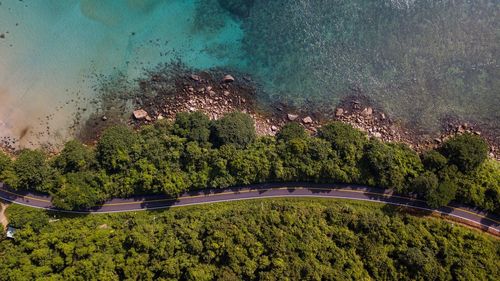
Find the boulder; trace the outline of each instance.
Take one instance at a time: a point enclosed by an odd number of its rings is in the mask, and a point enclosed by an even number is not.
[[[279,129],[277,127],[273,125],[272,127],[271,125],[271,129],[272,131],[276,131]]]
[[[367,107],[366,109],[365,107],[361,113],[362,116],[367,117],[371,116],[373,113],[373,109],[371,107]]]
[[[133,115],[135,119],[140,120],[147,119],[145,118],[149,115],[148,114],[145,110],[141,109],[137,110],[136,109],[133,113]]]
[[[303,117],[302,122],[305,124],[311,124],[313,121],[311,117],[308,116],[304,118]]]
[[[235,81],[235,78],[232,76],[228,74],[229,75],[225,75],[222,80],[222,82],[227,83],[231,83]]]
[[[200,76],[192,74],[191,76],[190,74],[190,78],[195,81],[200,81],[201,80]]]
[[[287,117],[289,121],[294,121],[300,116],[293,114],[287,114]]]
[[[344,112],[343,108],[337,108],[335,112],[335,116],[338,117],[339,117],[343,116]]]

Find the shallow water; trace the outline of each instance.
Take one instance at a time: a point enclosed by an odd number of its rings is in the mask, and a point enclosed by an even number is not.
[[[500,0],[308,0],[243,1],[211,0],[22,0],[0,0],[0,33],[6,36],[0,40],[0,137],[12,136],[17,138],[28,130],[21,143],[25,145],[49,141],[54,142],[69,137],[74,113],[79,109],[90,107],[90,99],[95,96],[96,77],[106,77],[124,73],[131,79],[140,77],[145,69],[173,60],[179,60],[189,67],[201,69],[220,67],[248,72],[264,86],[262,95],[296,104],[316,104],[326,109],[332,107],[344,96],[355,94],[367,95],[396,118],[423,128],[437,129],[441,117],[452,116],[478,120],[499,129],[500,110]]]

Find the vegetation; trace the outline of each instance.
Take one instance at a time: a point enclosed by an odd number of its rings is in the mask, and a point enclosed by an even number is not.
[[[6,210],[12,225],[19,228],[14,239],[0,239],[0,280],[496,280],[500,273],[500,241],[484,234],[432,218],[420,218],[399,212],[398,208],[379,204],[313,199],[264,200],[235,202],[212,205],[177,208],[166,211],[160,211],[84,216],[69,216],[13,205]]]
[[[239,148],[245,148],[250,144],[255,141],[256,137],[254,122],[252,118],[248,115],[240,112],[233,112],[228,114],[227,114],[217,122],[214,123],[213,130],[213,135],[214,143],[220,146],[227,144],[231,144]]]
[[[486,158],[485,142],[477,135],[465,134],[449,139],[440,148],[419,155],[404,144],[385,143],[369,138],[362,132],[340,122],[333,122],[320,128],[317,137],[310,136],[299,123],[289,123],[274,137],[256,138],[253,120],[247,115],[239,112],[231,113],[216,121],[210,121],[203,113],[179,113],[174,123],[163,120],[136,131],[120,126],[110,128],[103,133],[95,148],[87,147],[76,141],[69,141],[60,154],[50,160],[40,151],[23,150],[14,162],[4,156],[0,156],[0,180],[18,189],[32,189],[51,193],[56,206],[65,209],[91,208],[112,197],[127,197],[135,194],[162,193],[174,197],[186,191],[207,188],[218,188],[264,182],[301,181],[363,184],[392,189],[401,194],[412,194],[428,201],[433,208],[445,205],[453,200],[479,207],[487,211],[500,213],[500,168],[497,161]]]

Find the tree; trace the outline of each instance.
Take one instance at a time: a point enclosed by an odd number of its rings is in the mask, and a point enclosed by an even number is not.
[[[397,192],[404,193],[408,191],[408,186],[414,178],[418,176],[423,169],[423,166],[419,157],[415,152],[405,145],[399,144],[385,144],[373,139],[367,146],[366,152],[364,158],[363,164],[366,175],[365,176],[367,184],[375,184],[382,187],[391,188],[395,189]]]
[[[439,183],[437,176],[433,173],[428,171],[422,174],[413,180],[411,190],[415,193],[420,197],[422,198],[426,198],[427,194],[431,191],[436,190]]]
[[[255,141],[256,137],[255,127],[253,119],[247,114],[239,112],[234,112],[227,114],[222,118],[214,122],[213,129],[213,138],[216,145],[221,146],[227,144],[232,144],[239,148],[244,148]]]
[[[449,162],[456,165],[461,172],[468,173],[474,171],[477,167],[487,159],[488,146],[484,139],[479,136],[469,133],[455,136],[445,142],[440,149],[440,152],[447,158]]]
[[[340,122],[332,122],[328,124],[321,127],[318,132],[318,136],[323,139],[329,142],[334,150],[338,151],[339,155],[343,160],[347,160],[351,163],[355,163],[362,157],[364,145],[367,143],[367,138],[365,134],[359,130],[355,129],[351,125]]]
[[[65,144],[64,148],[61,152],[55,159],[55,166],[63,172],[66,173],[82,171],[87,170],[94,164],[95,158],[94,152],[80,142],[76,140],[71,140]]]
[[[204,114],[198,111],[191,113],[185,112],[177,113],[173,128],[173,132],[177,135],[186,138],[190,141],[195,141],[199,143],[203,143],[208,142],[210,135],[210,121],[208,117]]]
[[[447,161],[448,161],[442,154],[435,150],[431,150],[426,152],[421,155],[422,162],[425,168],[430,171],[436,172],[442,169],[447,165]]]
[[[303,139],[307,137],[308,136],[303,126],[302,127],[299,123],[293,122],[292,123],[288,123],[282,127],[278,134],[277,135],[277,140],[290,141],[290,140],[298,138],[299,139]]]
[[[97,158],[101,166],[110,172],[119,172],[127,169],[140,152],[140,145],[138,139],[138,135],[130,129],[124,126],[115,126],[106,129],[98,142],[96,150],[97,150]]]
[[[347,180],[351,182],[360,180],[359,162],[363,156],[364,148],[368,141],[366,134],[352,127],[351,125],[339,122],[332,122],[323,126],[319,129],[318,136],[330,143],[332,148],[337,154],[341,160],[340,168],[346,176]]]
[[[15,175],[17,179],[17,186],[12,186],[13,188],[17,188],[29,190],[45,191],[46,192],[52,190],[53,172],[47,161],[47,157],[45,153],[40,150],[30,150],[26,149],[21,151],[13,166]]]
[[[7,176],[8,171],[11,171],[13,162],[9,156],[8,156],[0,150],[0,181],[4,181]]]
[[[80,172],[76,173],[70,173],[59,177],[57,185],[58,189],[53,195],[53,204],[58,208],[66,210],[80,210],[92,208],[106,199],[104,193],[102,192],[101,185],[98,179],[94,174],[87,172]]]
[[[6,170],[11,167],[12,163],[12,160],[4,153],[0,150],[0,174],[5,170]]]
[[[436,188],[428,190],[426,197],[427,204],[433,208],[437,208],[443,206],[445,206],[454,199],[457,189],[457,184],[452,181],[444,181],[439,184]]]

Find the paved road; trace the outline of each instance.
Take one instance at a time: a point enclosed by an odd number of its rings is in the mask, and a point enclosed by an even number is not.
[[[428,207],[424,201],[418,200],[412,198],[395,195],[381,189],[362,186],[350,185],[318,184],[304,183],[282,183],[278,184],[262,184],[249,187],[243,187],[187,193],[176,199],[172,199],[161,195],[141,196],[125,199],[112,199],[100,206],[89,210],[76,212],[69,211],[75,213],[102,213],[123,212],[166,208],[220,202],[263,198],[284,197],[315,197],[336,198],[386,203],[387,204],[410,207],[431,212],[440,213],[466,221],[480,228],[500,236],[500,218],[465,206],[455,205],[434,209]],[[56,211],[60,211],[52,205],[50,196],[36,193],[15,191],[9,189],[0,183],[0,198],[15,203],[33,207]]]

